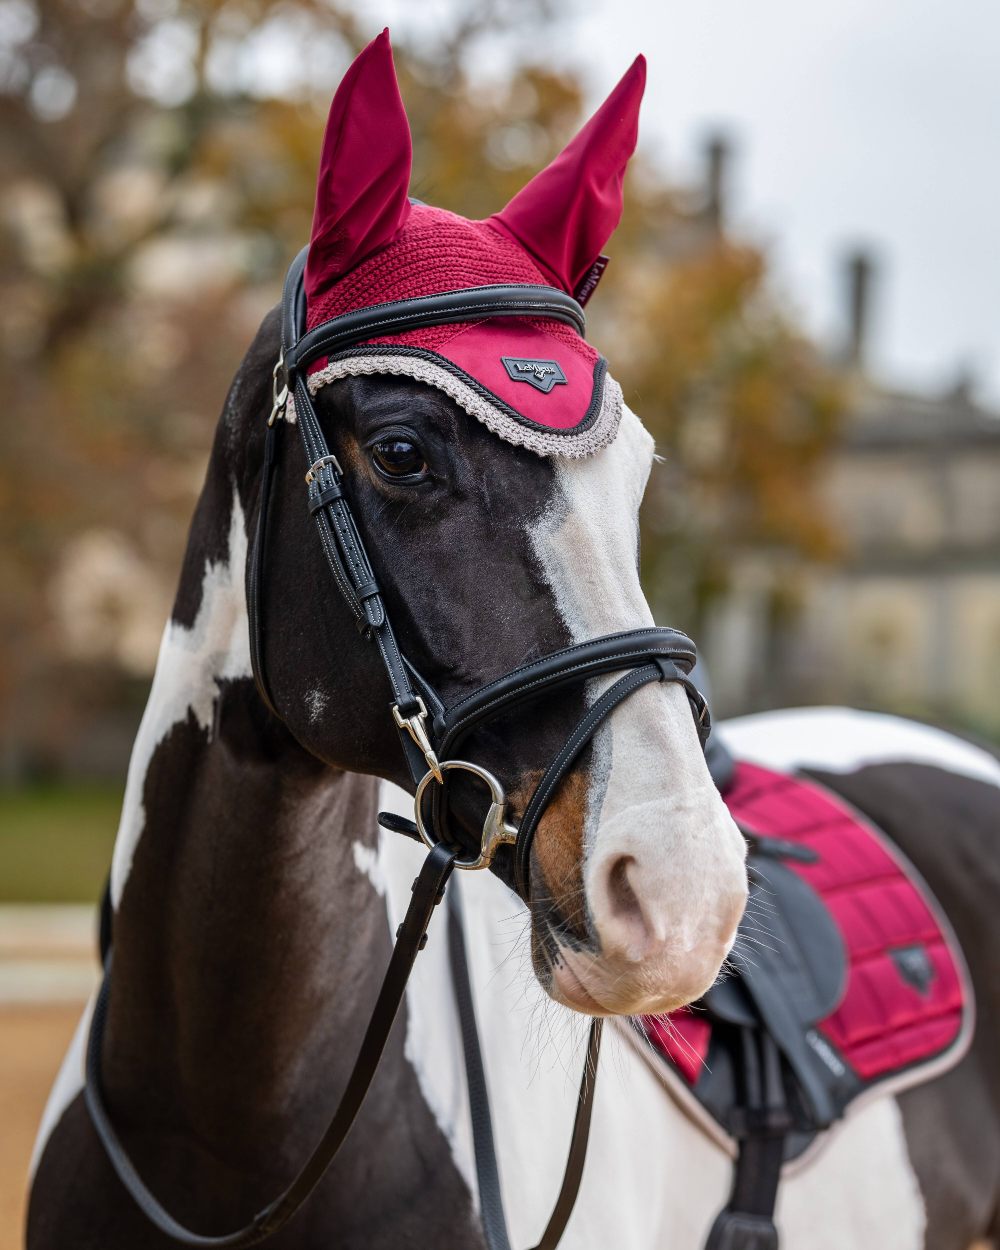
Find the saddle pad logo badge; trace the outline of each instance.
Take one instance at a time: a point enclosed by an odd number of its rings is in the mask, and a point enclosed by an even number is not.
[[[561,367],[555,360],[541,360],[502,356],[501,360],[511,380],[528,383],[546,395],[558,384],[567,384],[567,380]]]
[[[935,979],[935,970],[927,950],[921,944],[889,950],[890,954],[902,979],[921,995],[927,996]]]

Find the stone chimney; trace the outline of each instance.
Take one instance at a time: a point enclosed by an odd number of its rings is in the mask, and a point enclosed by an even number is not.
[[[858,371],[864,370],[869,344],[871,309],[871,294],[875,271],[875,259],[869,250],[858,248],[847,254],[844,269],[844,277],[847,303],[846,312],[847,321],[843,357],[847,366]]]
[[[720,234],[725,226],[726,210],[728,206],[726,201],[728,177],[732,150],[729,139],[722,132],[709,135],[704,146],[705,174],[705,215],[712,229]]]

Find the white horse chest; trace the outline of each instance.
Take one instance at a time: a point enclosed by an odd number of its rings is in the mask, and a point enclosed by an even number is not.
[[[517,1250],[535,1243],[551,1211],[565,1164],[586,1036],[586,1021],[547,999],[530,970],[523,904],[486,873],[461,875],[452,887],[462,890],[469,962],[493,1116],[495,1140],[511,1243]],[[605,1042],[586,1168],[577,1205],[562,1242],[566,1250],[701,1250],[714,1218],[726,1200],[732,1180],[732,1161],[678,1108],[658,1078],[612,1028]],[[922,1250],[926,1215],[895,1099],[876,1100],[847,1118],[812,1164],[782,1181],[777,1214],[782,1250]],[[407,1056],[472,1194],[477,1196],[471,1127],[459,1028],[453,999],[442,915],[435,918],[427,949],[417,962],[408,995]],[[392,929],[402,916],[423,851],[395,835],[383,832],[379,855],[364,864],[387,901]],[[385,785],[380,804],[406,815],[412,801],[397,788]]]

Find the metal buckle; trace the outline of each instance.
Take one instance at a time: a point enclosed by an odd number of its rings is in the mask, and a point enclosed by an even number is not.
[[[488,868],[499,845],[516,843],[518,835],[518,829],[506,821],[506,795],[498,779],[486,769],[470,762],[459,760],[447,760],[439,764],[439,774],[455,769],[469,772],[486,783],[491,793],[491,805],[484,819],[480,855],[472,860],[455,859],[455,868],[467,870],[476,870]],[[443,781],[442,777],[431,770],[421,780],[414,795],[416,827],[427,849],[433,849],[437,843],[425,826],[422,813],[423,796],[431,780]]]
[[[417,714],[407,717],[402,715],[397,704],[393,706],[392,713],[397,727],[407,730],[414,742],[423,754],[431,775],[439,782],[443,783],[443,775],[435,752],[428,735],[426,727],[427,710],[422,698],[416,696],[418,710]]]
[[[314,462],[307,471],[305,475],[305,479],[306,483],[311,484],[317,477],[322,468],[329,465],[334,469],[339,476],[343,477],[343,472],[336,456],[329,454],[321,457]]]
[[[283,418],[285,413],[289,396],[289,389],[285,372],[285,363],[282,349],[272,372],[272,396],[273,402],[267,425],[272,426],[279,417]],[[279,374],[284,379],[279,386]]]

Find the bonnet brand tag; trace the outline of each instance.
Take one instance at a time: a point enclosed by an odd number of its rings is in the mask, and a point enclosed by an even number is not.
[[[609,263],[609,257],[602,254],[597,257],[573,294],[579,305],[584,306],[593,294]]]
[[[512,380],[527,383],[545,394],[550,393],[555,385],[568,383],[560,364],[555,361],[502,356],[501,360]]]

